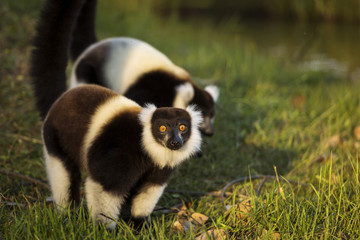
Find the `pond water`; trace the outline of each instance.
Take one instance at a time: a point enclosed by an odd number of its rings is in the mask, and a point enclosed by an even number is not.
[[[286,61],[291,61],[297,64],[306,70],[314,70],[329,71],[346,78],[352,81],[360,81],[360,24],[330,24],[326,23],[308,24],[280,22],[272,21],[251,21],[241,23],[242,28],[239,33],[246,42],[254,44],[258,50],[271,57],[284,59]]]

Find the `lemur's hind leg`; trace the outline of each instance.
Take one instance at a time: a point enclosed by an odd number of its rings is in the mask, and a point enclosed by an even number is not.
[[[87,177],[85,184],[85,188],[87,204],[88,208],[91,214],[92,219],[98,223],[105,224],[108,229],[114,229],[116,226],[116,221],[120,215],[121,207],[125,199],[124,195],[114,193],[104,190],[103,186],[97,182],[92,179],[91,177]]]
[[[66,158],[61,158],[49,153],[46,149],[44,149],[45,161],[46,166],[46,170],[52,193],[55,202],[59,210],[62,210],[70,204],[79,205],[80,201],[80,194],[79,190],[81,179],[81,174],[79,168],[67,166],[66,162]]]

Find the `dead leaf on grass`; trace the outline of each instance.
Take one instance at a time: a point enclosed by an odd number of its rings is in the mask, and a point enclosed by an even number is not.
[[[209,229],[205,234],[205,232],[201,234],[197,237],[194,239],[199,240],[206,240],[210,239],[215,240],[219,240],[226,239],[227,235],[226,231],[223,229]]]
[[[340,137],[339,134],[336,134],[332,136],[327,140],[327,144],[331,147],[333,148],[339,145],[340,141]]]
[[[208,193],[208,195],[215,197],[221,197],[222,191],[224,190],[220,190],[216,191],[213,191]],[[230,192],[225,192],[225,196],[227,197],[232,195],[232,193]]]
[[[252,209],[252,205],[250,199],[247,199],[233,206],[231,205],[227,206],[227,210],[225,213],[225,214],[229,214],[230,212],[235,211],[238,218],[245,218],[251,210]]]
[[[202,225],[210,218],[205,215],[200,213],[195,212],[195,213],[194,212],[191,216],[191,218],[194,220],[200,225]]]
[[[178,221],[175,221],[173,227],[173,231],[178,232],[185,232],[185,229],[180,222],[181,221],[176,220]]]
[[[360,126],[358,126],[354,128],[353,133],[355,137],[356,140],[360,140]]]
[[[269,240],[270,239],[276,240],[281,239],[281,234],[276,232],[271,232],[273,233],[268,234],[268,231],[265,229],[263,229],[261,238],[259,237],[256,238],[259,239],[264,239],[266,236]]]
[[[204,225],[209,218],[209,217],[203,214],[195,212],[190,215],[185,212],[185,214],[183,211],[179,211],[180,215],[178,213],[178,220],[174,222],[173,229],[173,231],[186,233],[187,232],[189,231],[191,227],[195,230],[200,227]]]
[[[305,96],[303,95],[298,95],[294,96],[291,100],[291,103],[293,107],[300,109],[304,107],[305,103]]]

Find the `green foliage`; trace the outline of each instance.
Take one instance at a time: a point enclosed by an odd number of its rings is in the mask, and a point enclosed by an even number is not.
[[[239,15],[244,18],[255,18],[257,17],[279,19],[293,19],[303,21],[311,21],[315,20],[334,21],[359,22],[360,18],[360,0],[348,0],[344,2],[340,0],[305,0],[299,1],[277,0],[272,1],[264,0],[241,1],[223,0],[209,0],[193,1],[189,0],[177,1],[153,0],[155,7],[163,10],[161,11],[183,12],[186,14],[197,13],[205,13],[214,15],[225,16],[230,13],[234,13]]]
[[[176,15],[161,19],[152,13],[151,8],[136,1],[127,5],[113,1],[99,1],[98,16],[98,28],[99,38],[114,36],[131,36],[147,41],[168,55],[174,62],[188,70],[201,86],[214,83],[220,86],[221,94],[216,108],[215,135],[211,138],[204,138],[203,158],[195,158],[185,163],[173,177],[167,188],[179,190],[207,191],[218,190],[231,180],[251,174],[274,174],[275,165],[280,176],[299,181],[307,186],[299,186],[285,182],[269,181],[263,186],[260,196],[255,196],[254,190],[260,185],[259,181],[244,183],[233,188],[233,193],[226,201],[226,205],[234,206],[240,202],[239,194],[248,196],[251,200],[251,210],[244,216],[239,215],[239,210],[233,207],[225,211],[220,199],[212,196],[192,197],[169,193],[165,193],[159,204],[164,207],[170,207],[182,201],[193,201],[191,211],[199,212],[211,217],[205,225],[185,233],[173,232],[172,227],[177,215],[155,212],[148,227],[136,232],[120,220],[116,231],[111,232],[100,226],[96,226],[89,218],[83,205],[76,213],[69,210],[59,214],[52,206],[45,203],[45,199],[50,195],[49,191],[26,181],[0,174],[0,235],[7,239],[172,239],[191,239],[210,229],[224,229],[230,239],[273,239],[279,236],[286,239],[359,239],[360,193],[358,155],[359,143],[352,130],[360,124],[358,84],[337,77],[325,72],[306,72],[291,63],[270,59],[261,55],[253,45],[247,44],[232,31],[237,23],[225,22],[214,25],[207,21],[180,22]],[[34,33],[35,20],[41,5],[39,1],[27,1],[26,6],[15,1],[5,0],[0,5],[1,18],[0,23],[0,61],[3,65],[0,69],[0,169],[21,173],[40,179],[46,179],[43,160],[40,133],[41,123],[36,112],[27,70],[31,39]],[[24,203],[11,208],[7,203]]]

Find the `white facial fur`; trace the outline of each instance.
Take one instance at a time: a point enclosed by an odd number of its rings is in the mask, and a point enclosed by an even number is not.
[[[205,91],[207,91],[212,97],[214,101],[215,102],[216,102],[219,96],[219,91],[218,87],[213,85],[208,85],[210,86],[205,87]]]
[[[54,156],[51,156],[47,151],[45,146],[43,151],[44,151],[46,170],[49,182],[52,192],[54,201],[57,205],[58,209],[61,211],[68,205],[69,199],[70,182],[70,178],[69,174],[61,160]]]
[[[106,191],[103,188],[100,184],[91,179],[89,176],[86,180],[85,185],[86,197],[88,209],[90,210],[92,219],[97,222],[101,222],[101,223],[105,224],[108,229],[114,229],[116,226],[116,221],[120,213],[121,206],[124,202],[124,196],[120,195],[116,195]]]
[[[194,95],[194,90],[193,86],[189,83],[188,82],[184,84],[182,84],[176,87],[176,96],[173,103],[173,107],[186,109],[185,108],[189,105],[189,102],[193,99]]]
[[[140,190],[140,194],[139,194],[133,199],[131,210],[132,216],[140,218],[143,217],[149,216],[152,212],[163,192],[166,186],[166,184],[162,185],[146,185]]]
[[[191,118],[191,134],[188,140],[180,149],[173,151],[163,146],[157,142],[154,138],[152,134],[151,127],[151,121],[153,114],[156,109],[155,105],[149,103],[142,111],[139,116],[139,118],[144,128],[142,138],[142,145],[145,150],[150,156],[156,165],[157,164],[160,168],[164,168],[166,166],[173,168],[180,164],[180,163],[194,154],[200,150],[201,142],[201,135],[198,127],[202,120],[201,113],[195,110],[195,106],[189,106],[185,109],[189,114]]]
[[[87,157],[87,152],[93,141],[100,132],[103,126],[117,114],[122,111],[127,110],[130,108],[138,108],[140,111],[141,107],[138,104],[131,100],[125,97],[121,96],[117,96],[110,99],[99,107],[91,119],[91,124],[89,124],[89,129],[86,134],[84,138],[84,143],[82,147],[83,156],[82,161],[83,168],[87,170],[87,163],[86,165]]]

